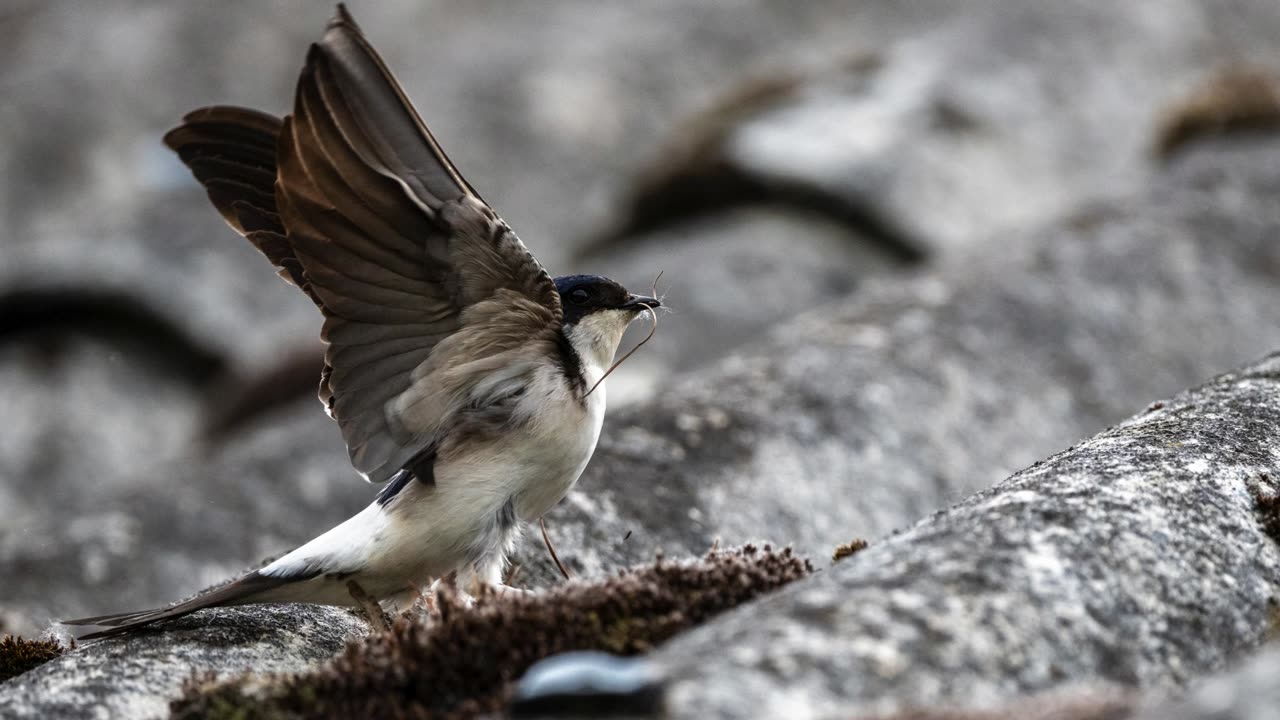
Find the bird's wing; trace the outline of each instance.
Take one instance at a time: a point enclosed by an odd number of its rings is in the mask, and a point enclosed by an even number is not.
[[[251,241],[276,267],[282,278],[298,286],[320,304],[308,287],[299,263],[287,241],[276,203],[274,187],[277,174],[276,156],[282,124],[281,119],[269,114],[246,108],[230,106],[214,106],[197,109],[184,116],[182,124],[165,135],[164,141],[190,169],[205,188],[211,202],[231,227]]]
[[[245,198],[227,201],[233,227],[270,242],[254,242],[292,280],[309,294],[326,316],[321,336],[328,343],[319,396],[338,423],[356,469],[372,482],[386,481],[431,445],[448,418],[463,406],[481,404],[503,393],[513,369],[544,351],[551,353],[562,315],[554,282],[515,235],[457,172],[345,9],[340,6],[322,41],[312,46],[298,84],[293,112],[280,126],[273,206],[233,185]],[[217,206],[214,184],[202,179]]]

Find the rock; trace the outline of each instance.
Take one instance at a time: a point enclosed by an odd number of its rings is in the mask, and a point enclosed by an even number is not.
[[[764,337],[770,327],[803,311],[849,295],[871,276],[903,268],[899,260],[869,244],[852,240],[848,230],[814,216],[773,208],[740,208],[678,226],[671,226],[624,244],[596,262],[582,263],[583,270],[607,268],[609,275],[631,289],[647,289],[659,271],[664,274],[657,284],[658,293],[667,296],[672,306],[661,314],[660,328],[654,340],[610,376],[609,397],[611,408],[648,400],[672,372],[692,369],[720,360],[732,347]],[[648,333],[648,322],[637,322],[624,339],[623,348],[630,347]]]
[[[931,20],[849,46],[838,56],[818,54],[812,63],[729,85],[712,107],[677,131],[634,189],[627,214],[604,238],[621,238],[741,204],[781,204],[819,213],[856,230],[851,242],[869,242],[910,254],[967,250],[986,244],[1007,246],[1013,234],[1038,226],[1094,198],[1137,190],[1146,179],[1164,110],[1219,67],[1243,59],[1280,67],[1280,55],[1261,28],[1280,30],[1280,13],[1266,2],[1236,2],[1228,6],[1191,1],[1117,6],[1085,2],[1021,5],[982,3],[923,11]]]
[[[1280,346],[1275,326],[1280,142],[1261,136],[1187,145],[1163,168],[1145,159],[1161,108],[1227,58],[1273,64],[1278,17],[1270,0],[1138,2],[1110,8],[1080,1],[1038,6],[817,2],[784,11],[756,0],[680,12],[628,4],[589,14],[567,1],[527,9],[382,3],[358,15],[460,165],[552,268],[602,270],[641,288],[662,268],[675,306],[687,292],[689,314],[668,316],[655,341],[628,364],[645,372],[610,388],[634,407],[611,415],[600,450],[578,489],[550,519],[552,537],[575,570],[591,575],[649,558],[659,546],[676,555],[702,551],[716,538],[791,541],[814,558],[855,537],[878,538],[1211,373]],[[157,139],[182,111],[217,100],[283,110],[304,48],[324,19],[245,4],[198,10],[96,3],[91,10],[37,3],[0,18],[23,42],[0,47],[4,86],[22,101],[0,108],[10,142],[0,145],[0,162],[16,180],[0,191],[4,287],[86,282],[135,293],[236,367],[262,364],[315,337],[320,320],[303,296],[273,279],[259,256],[227,230]],[[310,398],[211,448],[197,445],[205,396],[157,377],[108,346],[73,339],[52,363],[40,347],[0,347],[0,391],[15,422],[0,437],[0,615],[14,632],[32,633],[56,618],[162,604],[302,542],[362,507],[374,492],[354,479],[336,430]],[[751,177],[780,179],[874,217],[925,252],[934,265],[907,273],[881,254],[883,232],[789,200],[635,232],[581,257],[586,241],[625,204],[629,178],[718,91],[777,68],[801,81],[782,103],[734,120],[727,156]],[[521,552],[525,583],[555,582],[536,536]],[[758,246],[745,272],[708,271],[738,240]],[[743,277],[768,304],[746,320],[733,315]],[[858,73],[835,69],[848,56],[877,58]]]
[[[1280,265],[1280,206],[1280,137],[1263,140],[1224,140],[1189,149],[1141,196],[1092,207],[1005,247],[933,273],[876,281],[843,303],[816,308],[774,331],[758,345],[669,385],[648,402],[610,414],[599,449],[575,491],[547,522],[563,560],[585,574],[642,559],[658,546],[673,554],[702,551],[717,537],[731,544],[754,538],[786,539],[809,557],[829,557],[838,543],[879,537],[1127,416],[1133,409],[1280,346],[1273,315],[1280,293],[1275,277]],[[544,568],[543,551],[535,542],[524,555],[526,567]]]
[[[1280,646],[1272,643],[1260,652],[1231,670],[1200,681],[1183,698],[1161,703],[1137,715],[1134,720],[1280,720]]]
[[[301,605],[258,605],[245,608],[219,609],[174,622],[163,632],[108,639],[88,644],[0,685],[0,713],[4,718],[167,717],[169,702],[195,674],[220,674],[292,672],[304,671],[330,659],[342,649],[346,641],[361,638],[369,631],[365,622],[349,610],[319,606]]]
[[[851,30],[848,42],[834,53],[819,40],[808,62],[742,75],[714,91],[702,110],[675,126],[618,203],[622,210],[573,262],[574,268],[620,274],[630,283],[646,282],[661,267],[682,321],[614,376],[629,385],[626,400],[651,394],[665,374],[705,364],[804,309],[922,260],[940,266],[990,246],[993,254],[1036,237],[1034,230],[1090,201],[1139,192],[1168,143],[1227,128],[1266,128],[1275,124],[1270,89],[1277,85],[1280,54],[1260,28],[1280,29],[1280,14],[1270,2],[1247,2],[1217,7],[1198,2],[1110,5],[1070,2],[1018,6],[984,3],[921,10],[915,21],[868,38]],[[744,208],[754,214],[748,229],[740,228]],[[740,302],[744,290],[756,290],[761,298]],[[791,230],[794,223],[810,225],[813,232]],[[1188,92],[1213,77],[1207,89]]]
[[[816,308],[746,351],[679,380],[639,406],[610,413],[599,450],[575,492],[549,518],[549,529],[563,558],[578,572],[594,575],[649,559],[659,547],[674,555],[703,552],[717,536],[729,543],[761,538],[792,543],[809,557],[826,557],[853,537],[874,539],[984,486],[1210,373],[1280,346],[1273,315],[1280,298],[1274,275],[1280,252],[1272,239],[1280,232],[1280,141],[1223,141],[1187,150],[1141,197],[1094,208],[996,253],[931,273],[877,282],[844,303]],[[208,458],[163,458],[148,469],[89,485],[56,473],[49,482],[65,499],[58,513],[39,511],[40,495],[12,493],[22,520],[0,530],[0,571],[24,578],[6,589],[2,602],[14,617],[14,631],[29,634],[54,619],[160,605],[231,576],[256,559],[281,553],[351,515],[372,499],[373,490],[354,479],[334,425],[310,401],[257,426]],[[556,580],[535,533],[520,553],[523,582],[545,584]],[[42,395],[15,382],[13,394],[38,407]]]
[[[1088,197],[1138,187],[1148,172],[1144,154],[1160,110],[1219,64],[1241,58],[1275,64],[1280,15],[1268,0],[1232,0],[1228,6],[1196,0],[1146,0],[1117,6],[1078,1],[1013,8],[993,0],[967,4],[815,1],[783,12],[764,0],[701,6],[675,14],[666,8],[624,5],[585,12],[577,2],[562,0],[520,10],[477,3],[426,6],[401,0],[357,8],[358,16],[457,163],[551,268],[566,271],[588,267],[580,254],[602,227],[618,227],[638,171],[663,160],[662,146],[691,143],[690,120],[725,93],[764,75],[799,79],[782,102],[731,124],[729,158],[753,177],[795,177],[806,187],[882,218],[927,250],[1006,241],[1008,231],[1036,227]],[[160,134],[193,107],[218,102],[286,110],[306,45],[322,28],[329,8],[302,13],[237,1],[194,9],[157,5],[141,10],[117,0],[86,8],[30,3],[5,16],[14,36],[52,39],[5,47],[0,84],[19,99],[4,110],[9,141],[0,148],[0,163],[16,180],[0,192],[0,221],[7,229],[0,285],[86,283],[130,290],[201,332],[239,362],[255,366],[273,359],[282,339],[307,343],[320,324],[307,300],[271,278],[256,252],[221,226],[202,193],[160,143]],[[829,257],[849,285],[869,274],[837,252]],[[636,243],[629,237],[593,257],[589,269],[613,273],[608,257]],[[855,230],[845,238],[865,255],[869,240]],[[848,58],[877,59],[853,73]],[[788,203],[767,194],[749,204]],[[490,43],[493,37],[520,37],[520,42]]]
[[[1280,537],[1268,536],[1259,517],[1256,496],[1280,493],[1280,387],[1279,354],[1161,404],[869,547],[825,572],[678,637],[651,658],[668,677],[667,706],[672,718],[846,717],[911,707],[980,707],[1070,683],[1092,682],[1151,688],[1174,688],[1221,667],[1264,639],[1272,624],[1280,577]]]
[[[660,713],[661,692],[657,674],[644,659],[618,657],[607,653],[583,651],[559,654],[545,659],[530,667],[516,686],[509,707],[509,714],[514,718],[594,717],[647,716]]]

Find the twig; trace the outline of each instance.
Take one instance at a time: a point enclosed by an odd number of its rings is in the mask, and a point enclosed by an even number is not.
[[[647,336],[618,360],[612,364],[604,374],[592,386],[584,395],[584,399],[590,395],[612,372],[630,357],[652,338],[656,331],[658,324],[657,315],[652,306],[645,304],[641,304],[650,315],[652,319],[652,326]]]
[[[555,565],[565,580],[571,580],[571,574],[559,558],[552,544],[545,526],[545,520],[539,517],[539,523],[543,540],[548,551]]]
[[[384,632],[390,629],[386,621],[381,608],[377,601],[367,594],[355,580],[349,580],[346,586],[351,596],[362,608],[366,614],[370,624],[376,631]]]
[[[600,379],[596,381],[583,397],[585,399],[618,367],[629,358],[653,337],[656,331],[658,322],[656,311],[651,305],[642,305],[652,318],[652,326],[647,336],[618,360],[612,364]],[[665,271],[659,271],[652,284],[651,294],[655,298],[659,298],[656,288],[658,282]]]

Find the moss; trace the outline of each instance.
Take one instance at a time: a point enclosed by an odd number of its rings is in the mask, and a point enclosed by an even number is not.
[[[0,638],[0,682],[22,674],[62,655],[67,650],[57,640],[26,640],[19,636],[6,635]]]
[[[1156,138],[1155,151],[1159,158],[1168,159],[1188,145],[1204,137],[1245,132],[1280,131],[1280,82],[1268,69],[1246,65],[1234,65],[1222,69],[1186,98],[1166,111]]]
[[[838,562],[858,553],[868,547],[868,542],[863,539],[855,539],[847,543],[843,544],[836,547],[833,553],[832,562]]]
[[[810,564],[787,551],[749,546],[730,551],[714,552],[701,559],[675,562],[661,559],[611,577],[590,581],[576,580],[536,594],[483,594],[468,608],[444,592],[436,598],[434,614],[400,617],[390,631],[351,645],[328,665],[311,673],[263,679],[248,676],[222,684],[194,681],[171,707],[174,718],[232,718],[236,719],[318,717],[468,717],[502,710],[510,687],[536,660],[571,650],[600,650],[629,656],[647,651],[681,631],[812,572]]]

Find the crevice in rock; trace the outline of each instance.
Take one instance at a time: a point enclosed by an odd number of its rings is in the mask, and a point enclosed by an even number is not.
[[[194,387],[200,388],[226,371],[229,359],[199,341],[183,327],[145,302],[126,293],[108,289],[81,287],[11,289],[0,295],[0,345],[29,340],[39,342],[52,353],[56,353],[60,339],[74,334],[93,337],[134,355]]]
[[[773,207],[811,212],[842,225],[898,263],[911,264],[926,258],[925,245],[875,207],[810,183],[761,174],[740,166],[724,150],[733,133],[744,123],[793,99],[810,79],[809,73],[791,72],[759,78],[741,84],[706,111],[693,117],[678,133],[678,139],[639,179],[620,221],[584,245],[579,256],[588,257],[623,239],[743,207]],[[874,53],[857,53],[838,62],[828,70],[866,80],[880,69],[883,60]],[[940,110],[941,122],[961,122],[957,113]]]

